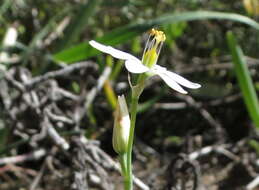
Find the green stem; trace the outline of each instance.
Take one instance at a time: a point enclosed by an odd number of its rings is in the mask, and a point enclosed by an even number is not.
[[[127,173],[127,167],[126,169],[127,165],[126,166],[127,162],[127,157],[126,153],[124,154],[119,155],[119,159],[121,167],[121,172],[123,177],[125,177]]]
[[[119,154],[119,159],[121,167],[121,172],[124,179],[124,189],[127,189],[128,184],[127,171],[127,154],[125,153],[120,155]]]
[[[145,74],[143,74],[138,76],[137,82],[136,86],[133,86],[132,89],[131,99],[130,118],[130,132],[129,137],[128,146],[126,154],[127,155],[126,170],[126,174],[124,177],[124,184],[125,190],[133,190],[133,183],[132,164],[132,153],[134,138],[134,132],[136,120],[137,110],[139,98],[145,86]]]
[[[130,110],[131,116],[131,121],[130,132],[128,148],[127,153],[127,170],[126,168],[127,173],[126,178],[127,178],[126,183],[125,190],[132,190],[133,188],[133,183],[132,166],[132,152],[134,137],[134,133],[136,118],[138,102],[139,98],[132,95],[131,106],[131,112]]]

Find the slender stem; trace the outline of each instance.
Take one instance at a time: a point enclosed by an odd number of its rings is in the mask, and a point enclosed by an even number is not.
[[[136,86],[133,86],[132,88],[131,95],[131,99],[130,118],[130,132],[129,137],[128,146],[126,154],[127,158],[126,167],[126,174],[124,177],[124,185],[125,189],[123,190],[133,190],[133,183],[132,164],[132,153],[134,138],[134,132],[136,120],[137,110],[139,98],[144,88],[145,84],[145,74],[143,74],[138,76]]]
[[[126,152],[125,154],[121,154],[119,155],[119,159],[121,167],[121,172],[123,177],[124,176],[125,177],[127,173],[127,157]]]
[[[127,175],[125,177],[127,178],[126,182],[127,182],[125,190],[133,190],[133,184],[132,167],[132,152],[134,137],[134,133],[136,118],[138,102],[139,98],[132,95],[131,106],[131,112],[130,110],[131,116],[131,121],[130,132],[128,148],[127,153],[127,167],[126,172],[127,170]]]
[[[124,179],[124,189],[127,189],[128,184],[127,169],[127,154],[125,153],[120,155],[119,156],[119,160],[120,162],[122,175]]]

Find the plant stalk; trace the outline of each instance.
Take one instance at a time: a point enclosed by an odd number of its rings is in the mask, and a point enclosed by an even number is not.
[[[137,97],[133,95],[135,93],[132,93],[131,106],[131,111],[130,109],[131,117],[131,123],[130,130],[129,141],[127,153],[127,162],[126,173],[127,173],[125,177],[127,178],[125,186],[125,190],[133,190],[133,183],[132,166],[132,153],[134,138],[134,132],[136,120],[137,110],[138,103],[139,97]]]

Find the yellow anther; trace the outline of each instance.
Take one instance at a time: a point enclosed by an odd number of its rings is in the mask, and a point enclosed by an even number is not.
[[[160,51],[162,47],[163,42],[165,41],[166,37],[164,33],[164,32],[157,30],[153,28],[153,29],[150,30],[149,33],[150,34],[147,42],[146,45],[142,59],[142,63],[146,66],[150,68],[154,65],[156,64]]]
[[[152,37],[153,35],[155,39],[156,39],[158,43],[161,42],[165,41],[166,39],[166,37],[163,31],[160,31],[153,28],[153,29],[150,30],[150,34]]]

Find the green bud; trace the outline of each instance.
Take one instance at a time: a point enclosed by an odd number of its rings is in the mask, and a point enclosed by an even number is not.
[[[118,96],[118,103],[115,111],[115,115],[113,132],[113,136],[112,141],[114,150],[119,154],[123,154],[126,153],[128,146],[129,137],[130,131],[130,119],[126,102],[124,95],[120,96]]]

